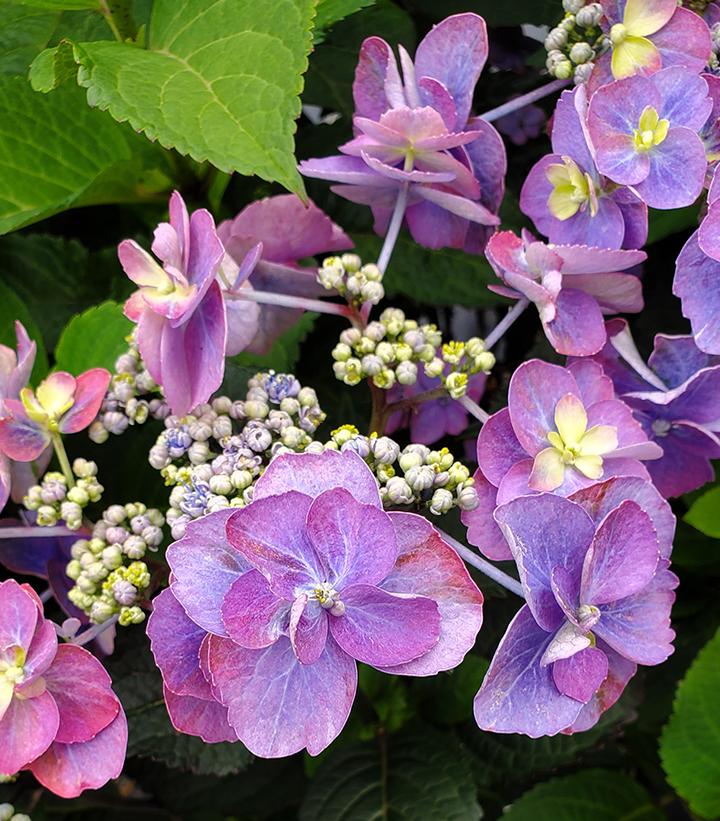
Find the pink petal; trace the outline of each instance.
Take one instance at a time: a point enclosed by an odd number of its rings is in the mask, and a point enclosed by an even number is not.
[[[294,600],[291,610],[289,629],[289,635],[293,649],[299,661],[303,664],[311,664],[318,660],[326,645],[328,634],[328,613],[315,601],[309,600],[307,594],[302,594]]]
[[[594,297],[580,290],[574,290],[571,286],[562,289],[556,300],[556,314],[553,320],[544,324],[546,335],[552,346],[558,353],[569,356],[587,356],[600,352],[606,341],[606,334],[604,320],[599,306]],[[570,278],[568,284],[574,284],[575,278]]]
[[[179,732],[199,737],[206,743],[211,744],[223,742],[237,742],[237,737],[227,720],[227,708],[214,699],[204,699],[189,695],[178,695],[164,686],[163,693],[169,717],[174,728]]]
[[[390,107],[406,104],[395,57],[389,45],[379,37],[369,37],[363,41],[360,51],[353,86],[353,95],[357,114],[377,119]]]
[[[121,708],[113,722],[89,741],[72,744],[54,743],[46,753],[32,763],[30,770],[40,783],[52,792],[64,798],[75,798],[87,789],[98,789],[112,779],[119,777],[123,767],[127,745],[127,723],[124,713]]]
[[[168,282],[168,275],[154,259],[133,240],[123,240],[118,247],[118,255],[120,263],[128,277],[136,284],[141,287],[145,286],[157,288],[163,287]]]
[[[14,696],[0,721],[0,737],[3,742],[0,746],[0,773],[13,775],[25,767],[48,749],[56,735],[59,725],[59,712],[53,697],[46,691],[35,697],[23,699]]]
[[[8,399],[4,401],[5,409],[10,415],[0,419],[0,451],[13,460],[24,462],[30,462],[38,458],[50,443],[50,438],[47,432],[38,424],[28,417],[21,402],[17,400]]]
[[[9,579],[0,583],[0,611],[4,615],[0,624],[0,651],[14,647],[19,647],[27,651],[31,644],[40,615],[36,604],[28,594],[15,579]]]
[[[556,661],[552,666],[553,679],[558,689],[561,693],[585,704],[597,693],[608,674],[609,665],[607,657],[602,651],[595,647],[589,647],[568,658]]]
[[[474,474],[475,486],[479,500],[478,506],[473,511],[463,511],[461,515],[462,522],[467,528],[466,536],[469,543],[476,546],[487,557],[495,561],[512,560],[512,554],[498,526],[493,517],[494,512],[497,506],[497,487],[488,482],[480,470]]]
[[[438,643],[440,630],[440,616],[437,604],[429,598],[418,596],[402,597],[368,585],[359,584],[342,591],[341,598],[346,610],[342,616],[331,617],[330,628],[332,635],[343,650],[358,660],[374,666],[386,667],[405,663],[422,656]]]
[[[77,433],[90,425],[97,415],[110,382],[111,374],[106,369],[98,368],[89,370],[77,377],[73,407],[61,418],[60,429],[63,433]]]
[[[290,605],[288,601],[278,598],[273,592],[267,580],[259,571],[250,570],[235,581],[225,597],[222,606],[222,617],[229,637],[235,642],[249,649],[261,649],[277,641],[279,637],[287,632]]]

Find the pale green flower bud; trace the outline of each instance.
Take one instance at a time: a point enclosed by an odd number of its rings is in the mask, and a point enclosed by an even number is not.
[[[385,294],[383,286],[380,282],[372,281],[368,281],[361,286],[359,294],[362,300],[374,304],[378,304],[383,299]]]
[[[453,399],[458,399],[466,394],[468,383],[468,377],[466,373],[454,372],[449,374],[445,382],[445,386],[448,392]]]
[[[102,562],[98,561],[94,561],[86,568],[85,573],[88,579],[95,583],[101,582],[102,580],[106,578],[109,572]]]
[[[232,493],[234,489],[233,484],[229,476],[225,474],[217,474],[209,478],[209,486],[212,493],[228,496]]]
[[[341,257],[341,262],[346,272],[353,273],[357,272],[362,267],[362,260],[357,254],[349,253],[344,253]]]
[[[37,510],[37,524],[42,527],[53,526],[58,522],[58,514],[54,507],[47,505],[41,505]]]
[[[443,374],[445,365],[441,359],[436,357],[430,361],[425,363],[424,368],[425,374],[429,377],[438,377]]]
[[[90,425],[88,432],[89,437],[95,444],[104,444],[108,439],[110,434],[101,421],[97,420]]]
[[[247,470],[234,470],[230,477],[232,483],[235,488],[239,490],[243,490],[251,485],[253,481],[252,473]]]
[[[375,341],[366,336],[363,336],[355,347],[356,352],[360,354],[369,354],[374,352],[377,344]]]
[[[587,62],[592,59],[596,55],[593,49],[587,42],[579,42],[574,44],[570,51],[570,58],[572,62],[579,65]]]
[[[301,406],[299,401],[293,397],[284,397],[280,403],[280,410],[292,416],[298,415]]]
[[[368,324],[364,331],[364,335],[373,341],[377,343],[385,338],[387,331],[385,325],[377,321],[373,321]]]
[[[98,599],[91,605],[89,616],[91,621],[96,624],[100,624],[107,620],[114,614],[115,610],[112,604],[102,599]]]
[[[306,407],[312,407],[318,404],[317,394],[313,388],[303,387],[297,395],[297,399],[301,406]]]
[[[350,347],[356,345],[362,337],[362,333],[358,328],[352,327],[344,330],[340,335],[340,342]]]
[[[472,358],[476,357],[485,351],[485,344],[484,340],[477,337],[473,337],[465,342],[465,349],[468,356]]]
[[[111,545],[104,549],[101,555],[103,565],[109,570],[114,570],[123,564],[123,554],[119,545]]]
[[[377,387],[388,391],[395,384],[396,378],[395,372],[387,367],[377,375],[373,376],[373,382]]]
[[[268,404],[266,402],[258,400],[247,400],[244,404],[244,410],[247,417],[251,419],[262,419],[267,417],[270,409]]]
[[[119,624],[122,626],[128,626],[131,624],[141,624],[145,619],[145,615],[139,606],[133,606],[131,607],[125,607],[121,608],[119,619]]]
[[[90,500],[89,494],[83,488],[78,485],[70,489],[67,494],[67,499],[71,502],[75,503],[80,506],[86,506]]]
[[[414,362],[408,361],[401,361],[396,370],[396,376],[399,383],[403,385],[412,385],[416,383],[417,379],[417,366]]]
[[[460,462],[455,462],[449,469],[449,476],[454,485],[459,485],[466,481],[470,475],[468,468]]]
[[[398,460],[400,468],[406,473],[412,468],[423,464],[424,459],[422,453],[412,452],[404,452],[400,455]]]
[[[495,356],[490,352],[484,352],[475,357],[474,365],[477,370],[489,373],[496,364]]]
[[[110,524],[121,524],[126,518],[125,508],[120,505],[112,505],[106,509],[103,514],[103,519]]]
[[[449,491],[439,487],[434,493],[430,502],[429,508],[431,513],[435,515],[441,515],[447,512],[453,507],[454,503],[453,494]]]
[[[82,572],[82,567],[79,561],[74,559],[67,564],[66,569],[66,575],[75,582],[79,578]]]
[[[413,351],[411,347],[404,343],[397,343],[394,345],[394,349],[395,357],[396,361],[401,362],[407,361],[411,359],[413,355]]]
[[[9,821],[15,813],[14,806],[8,803],[0,804],[0,821]]]
[[[334,360],[340,362],[345,362],[353,355],[353,351],[349,345],[342,343],[338,343],[333,349],[331,354]]]
[[[390,343],[382,341],[376,347],[375,352],[387,365],[394,361],[394,346]]]

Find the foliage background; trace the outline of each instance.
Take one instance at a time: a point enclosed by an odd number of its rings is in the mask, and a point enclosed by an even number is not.
[[[410,49],[439,18],[458,11],[480,12],[490,25],[491,57],[476,94],[475,111],[482,112],[541,83],[542,44],[523,35],[520,24],[553,24],[563,11],[553,0],[396,0],[214,0],[17,0],[0,2],[0,343],[13,344],[13,319],[20,318],[40,345],[35,382],[53,365],[76,372],[97,364],[111,367],[129,327],[119,307],[131,289],[116,260],[115,245],[128,236],[146,245],[174,187],[180,189],[191,207],[208,207],[219,222],[258,198],[288,189],[303,193],[294,158],[330,155],[351,133],[351,85],[359,44],[372,33]],[[360,695],[341,739],[317,759],[255,760],[238,744],[210,746],[172,731],[162,704],[160,683],[141,628],[124,630],[108,666],[130,718],[131,737],[126,773],[118,783],[70,802],[51,797],[26,776],[0,789],[0,798],[37,819],[154,818],[331,821],[386,819],[469,821],[480,818],[534,819],[679,819],[720,817],[720,651],[718,595],[720,586],[720,486],[677,501],[679,528],[673,559],[682,581],[673,617],[678,634],[675,655],[659,668],[642,668],[618,705],[589,733],[538,740],[480,733],[471,718],[472,698],[517,603],[484,578],[478,580],[486,596],[486,620],[475,650],[457,670],[430,680],[398,679],[362,669]],[[492,277],[486,260],[453,251],[426,251],[402,236],[385,283],[394,304],[447,328],[489,330],[505,307],[485,286]],[[348,421],[366,428],[370,404],[363,387],[348,389],[333,378],[329,353],[340,329],[336,318],[306,316],[265,358],[242,355],[229,364],[225,389],[238,396],[254,368],[294,369],[301,381],[316,387],[331,428]],[[671,289],[675,258],[697,220],[698,206],[652,215],[644,287],[647,310],[631,320],[635,337],[646,354],[655,332],[688,332]],[[98,461],[109,501],[124,501],[128,488],[146,503],[164,504],[165,488],[142,465],[157,431],[149,424],[101,447],[72,439],[69,446]],[[507,335],[483,405],[491,411],[503,405],[511,371],[531,355],[557,362],[530,312]],[[371,260],[379,247],[367,210],[337,199],[324,183],[309,181],[306,193],[350,233],[363,257]],[[528,168],[549,148],[545,134],[519,148],[508,143],[508,191],[502,211],[503,227],[517,229],[525,224],[516,202]],[[316,125],[299,111],[301,103],[338,116]],[[458,521],[446,526],[462,538]]]

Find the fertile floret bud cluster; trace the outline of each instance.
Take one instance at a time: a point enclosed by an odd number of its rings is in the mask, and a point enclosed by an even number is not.
[[[599,25],[603,14],[601,3],[588,3],[583,0],[563,0],[563,7],[566,13],[562,21],[549,32],[545,39],[545,46],[547,53],[546,66],[550,74],[558,79],[568,79],[573,78],[576,84],[587,82],[594,66],[594,61],[608,46],[607,39]]]
[[[104,489],[97,479],[97,466],[94,462],[79,458],[74,460],[72,470],[76,480],[73,487],[68,487],[68,481],[62,473],[51,471],[45,474],[40,484],[30,487],[23,501],[25,508],[36,512],[36,521],[39,526],[53,526],[62,520],[70,530],[77,530],[82,526],[83,510],[90,504],[100,501]]]
[[[94,525],[90,538],[76,540],[71,549],[72,558],[65,571],[75,584],[68,594],[70,601],[87,614],[93,623],[101,623],[117,613],[121,626],[143,622],[145,615],[139,604],[150,585],[150,573],[143,559],[148,551],[156,551],[162,542],[165,519],[160,510],[147,508],[143,503],[130,503],[125,505],[113,505],[105,510],[101,520]]]
[[[322,266],[318,269],[317,280],[326,290],[335,290],[350,303],[358,307],[366,303],[377,304],[384,298],[384,289],[382,283],[383,274],[376,264],[371,263],[363,265],[359,255],[347,253],[340,256],[333,256],[325,259]]]
[[[379,320],[369,323],[364,330],[349,328],[341,333],[339,342],[333,350],[332,355],[335,361],[333,367],[336,377],[348,385],[356,385],[366,378],[370,378],[376,387],[387,391],[396,385],[414,385],[421,367],[426,376],[442,378],[454,398],[464,394],[467,383],[467,377],[475,373],[489,371],[494,365],[494,356],[485,350],[482,340],[475,338],[466,343],[453,341],[443,344],[441,331],[433,324],[419,324],[414,320],[407,319],[403,311],[395,308],[388,308],[380,315]]]
[[[31,821],[31,817],[26,814],[22,813],[16,813],[13,805],[8,803],[0,804],[0,821]]]

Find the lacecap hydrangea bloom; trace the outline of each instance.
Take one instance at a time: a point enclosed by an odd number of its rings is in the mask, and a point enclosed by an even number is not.
[[[72,644],[58,644],[55,626],[44,618],[42,604],[32,589],[11,579],[0,583],[0,609],[3,613],[0,634],[0,774],[11,775],[28,768],[43,786],[65,798],[75,797],[86,789],[97,789],[121,773],[127,742],[127,723],[120,702],[111,689],[111,680],[101,664],[87,650]]]
[[[622,501],[598,522],[579,504],[557,496],[545,494],[515,500],[499,508],[495,515],[517,564],[526,602],[510,624],[498,648],[474,704],[475,719],[482,730],[522,733],[534,738],[589,729],[618,698],[639,665],[661,664],[673,651],[670,612],[678,582],[661,550],[651,518],[633,500]]]
[[[155,659],[164,677],[167,707],[176,729],[213,741],[240,739],[255,755],[277,758],[305,749],[316,756],[337,736],[347,720],[357,686],[357,660],[390,673],[425,676],[455,667],[472,646],[482,622],[482,597],[458,557],[425,519],[412,513],[384,513],[376,480],[361,458],[351,451],[327,451],[321,454],[289,454],[276,457],[256,484],[253,503],[242,509],[218,511],[188,525],[185,537],[168,548],[167,556],[172,572],[170,588],[156,599],[148,627]]]

